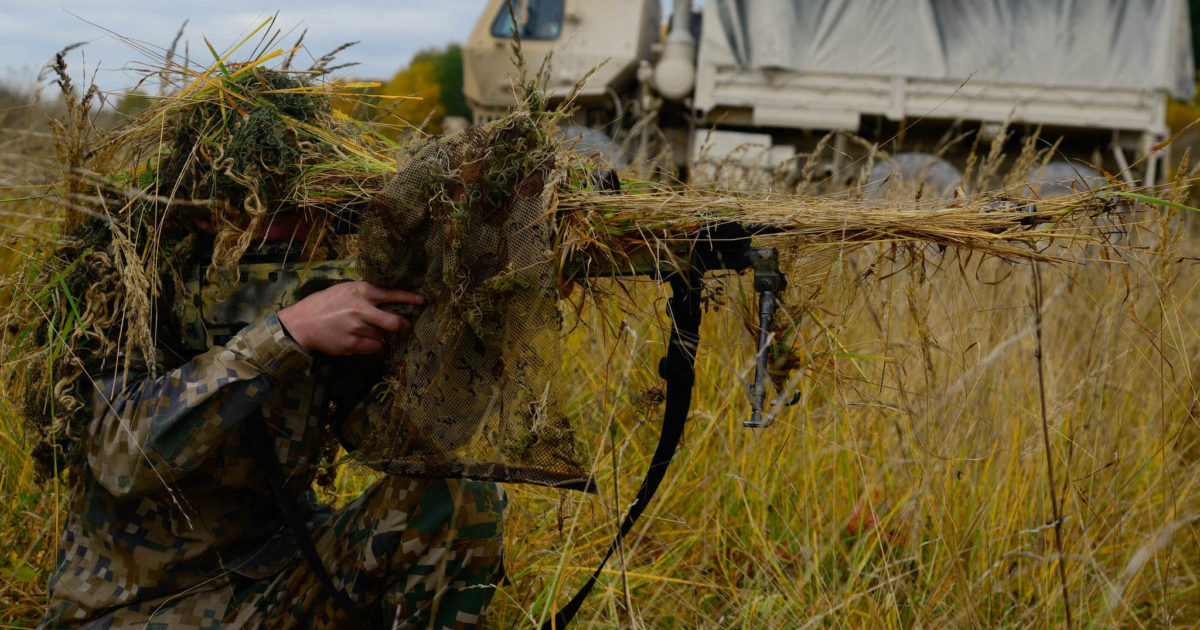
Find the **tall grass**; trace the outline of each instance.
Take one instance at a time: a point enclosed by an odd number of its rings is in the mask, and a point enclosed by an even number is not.
[[[35,485],[33,461],[28,455],[34,436],[29,436],[13,402],[21,395],[5,385],[0,403],[0,626],[28,627],[38,618],[45,603],[46,570],[51,564],[58,535],[62,487]],[[0,232],[6,236],[0,252],[0,271],[11,273],[19,268],[19,246],[23,235],[31,229],[42,231],[53,228],[52,224],[29,219],[27,215],[34,211],[34,203],[46,190],[46,179],[40,171],[46,165],[41,160],[51,154],[48,130],[44,124],[47,108],[35,105],[36,95],[0,88]],[[0,360],[10,362],[5,342]]]

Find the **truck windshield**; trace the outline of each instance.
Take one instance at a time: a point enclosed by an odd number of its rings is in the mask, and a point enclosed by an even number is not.
[[[564,0],[525,0],[525,2],[515,2],[518,14],[516,22],[520,25],[520,35],[521,39],[540,40],[551,40],[559,38],[562,28]],[[490,33],[496,38],[511,38],[513,30],[513,20],[511,16],[509,3],[505,3],[493,23]],[[522,6],[524,6],[524,16],[522,16]]]

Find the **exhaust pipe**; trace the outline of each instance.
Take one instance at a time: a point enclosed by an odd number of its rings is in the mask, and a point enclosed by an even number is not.
[[[692,4],[690,0],[674,0],[670,31],[664,43],[663,53],[655,68],[654,79],[656,90],[665,98],[672,101],[680,101],[691,95],[695,81],[695,64],[696,42],[691,32]]]

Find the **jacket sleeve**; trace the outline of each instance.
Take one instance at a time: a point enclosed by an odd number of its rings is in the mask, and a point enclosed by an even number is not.
[[[144,375],[105,375],[97,380],[92,403],[94,414],[84,436],[83,446],[88,465],[97,481],[114,496],[131,499],[158,490],[194,469],[219,445],[228,431],[256,411],[279,382],[309,377],[313,358],[287,334],[274,312],[240,330],[225,346],[216,346],[179,367],[154,379]]]

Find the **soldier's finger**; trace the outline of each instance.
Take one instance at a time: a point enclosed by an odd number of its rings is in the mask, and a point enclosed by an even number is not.
[[[363,324],[352,331],[353,335],[370,339],[379,340],[383,340],[388,332],[376,326],[364,322]]]
[[[402,289],[390,288],[382,287],[374,284],[366,283],[363,294],[364,298],[374,303],[404,303],[408,304],[421,305],[425,303],[426,298],[414,292]]]
[[[353,355],[364,354],[374,354],[380,352],[384,346],[383,342],[377,339],[372,339],[364,337],[354,337],[347,346],[347,354]]]
[[[389,332],[398,333],[406,332],[410,326],[408,320],[402,316],[387,312],[377,308],[367,308],[362,310],[362,315],[363,321],[370,325]]]

